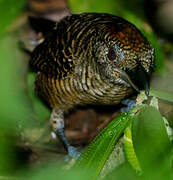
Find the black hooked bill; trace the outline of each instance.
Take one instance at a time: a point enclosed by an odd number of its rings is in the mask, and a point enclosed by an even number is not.
[[[149,96],[149,90],[148,77],[147,73],[141,65],[137,66],[133,72],[131,71],[126,72],[122,70],[118,69],[115,70],[121,74],[121,78],[127,83],[131,85],[137,92],[140,92],[140,90],[145,90],[146,97],[147,96]],[[134,78],[129,78],[132,77]],[[134,83],[135,81],[135,85]]]

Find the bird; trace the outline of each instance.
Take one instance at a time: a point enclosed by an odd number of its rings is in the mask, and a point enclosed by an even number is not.
[[[144,89],[147,95],[149,94],[149,82],[154,65],[154,49],[151,44],[135,25],[120,17],[105,13],[83,13],[79,14],[73,14],[64,18],[59,22],[55,22],[50,31],[45,37],[44,41],[35,48],[31,55],[30,61],[30,67],[36,72],[35,85],[35,92],[52,110],[50,121],[56,135],[60,138],[68,152],[68,154],[74,158],[79,156],[75,147],[71,146],[66,137],[64,131],[64,115],[77,106],[98,105],[114,105],[119,103],[128,96],[134,93]]]

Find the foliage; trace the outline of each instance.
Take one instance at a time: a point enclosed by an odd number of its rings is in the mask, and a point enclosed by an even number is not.
[[[5,31],[6,31],[8,26],[9,26],[19,13],[23,7],[25,3],[25,0],[18,0],[17,4],[15,1],[9,0],[3,1],[5,0],[1,0],[0,3],[0,19],[1,25],[0,32],[0,36],[2,36]]]
[[[111,122],[111,123],[102,130],[90,144],[79,159],[76,164],[81,166],[84,172],[86,171],[91,173],[89,178],[93,180],[100,178],[98,171],[104,168],[103,162],[106,155],[107,159],[111,155],[109,144],[114,145],[117,143],[118,139],[113,138],[120,134],[118,133],[122,134],[124,130],[128,128],[130,122],[132,134],[132,139],[125,131],[126,138],[126,142],[124,141],[125,148],[124,149],[126,155],[127,161],[124,162],[124,172],[127,167],[128,161],[133,169],[128,169],[129,173],[133,176],[133,179],[145,179],[149,180],[162,179],[168,179],[168,180],[173,178],[172,167],[172,145],[167,133],[164,120],[159,112],[156,107],[152,107],[153,103],[157,105],[157,99],[153,98],[150,106],[141,104],[135,107],[127,114],[122,114]],[[117,175],[116,167],[112,175],[118,179],[123,175]],[[131,153],[133,148],[135,153]],[[138,163],[135,162],[137,157]],[[104,153],[109,151],[109,154]],[[113,136],[109,136],[110,133]],[[128,142],[128,148],[126,147]],[[131,148],[129,144],[132,144]]]
[[[1,85],[0,92],[0,170],[0,178],[3,176],[14,176],[14,174],[22,179],[26,176],[30,179],[76,179],[88,179],[85,174],[78,173],[87,168],[88,175],[95,178],[99,177],[99,173],[103,169],[105,161],[111,156],[112,147],[116,144],[125,127],[128,123],[122,124],[121,128],[118,128],[118,131],[111,132],[115,138],[113,142],[108,138],[104,144],[105,138],[98,138],[100,134],[96,137],[98,141],[93,141],[85,152],[90,151],[84,164],[78,164],[80,170],[71,170],[73,171],[62,170],[61,165],[57,164],[50,165],[45,163],[42,168],[37,168],[25,169],[22,171],[18,170],[18,173],[15,173],[18,159],[15,143],[18,138],[18,133],[23,133],[19,130],[15,130],[21,127],[18,126],[34,128],[41,120],[45,120],[49,115],[49,110],[33,95],[33,81],[34,75],[30,73],[28,79],[26,73],[27,71],[26,62],[23,62],[23,54],[19,50],[17,44],[17,32],[10,32],[9,27],[13,21],[17,18],[25,4],[25,0],[18,0],[17,3],[13,0],[0,0],[0,81]],[[162,118],[159,111],[152,107],[148,106],[146,107],[142,107],[139,112],[135,115],[132,121],[132,136],[134,145],[134,149],[143,172],[142,175],[135,172],[127,160],[107,174],[106,179],[148,179],[172,179],[172,161],[171,156],[172,146],[167,136]],[[107,12],[122,16],[135,24],[143,31],[153,44],[156,50],[156,54],[157,58],[156,65],[158,71],[162,71],[164,67],[164,54],[153,32],[148,30],[143,26],[145,23],[145,17],[142,7],[135,11],[136,7],[141,7],[142,1],[137,1],[132,2],[119,0],[106,0],[101,3],[97,0],[93,1],[74,0],[70,0],[70,2],[73,12],[95,11],[100,12]],[[173,95],[162,91],[153,90],[152,92],[154,95],[166,100],[173,102]],[[118,118],[106,127],[108,129],[102,131],[102,136],[106,136],[108,131],[112,130],[113,126],[117,123]],[[128,118],[125,117],[125,121],[121,121],[121,123],[128,122]],[[105,151],[110,146],[110,150],[106,155]],[[91,167],[99,170],[99,172],[93,171]],[[85,158],[85,153],[81,158]],[[98,156],[93,156],[95,152]],[[137,6],[133,6],[136,2]],[[29,85],[27,85],[27,79]],[[93,148],[93,144],[96,148]],[[104,162],[99,164],[98,162]]]
[[[115,145],[122,134],[124,130],[127,126],[128,125],[130,120],[131,120],[131,116],[124,112],[118,117],[110,122],[95,138],[90,144],[87,148],[82,154],[82,155],[75,164],[75,166],[79,168],[82,167],[82,170],[87,173],[89,170],[91,174],[91,175],[90,179],[94,180],[95,178],[96,180],[102,170],[106,161],[109,157],[115,147]]]

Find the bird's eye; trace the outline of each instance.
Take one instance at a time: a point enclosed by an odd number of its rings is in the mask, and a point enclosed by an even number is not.
[[[108,54],[108,58],[113,61],[116,62],[117,62],[117,56],[115,51],[114,48],[110,48]]]

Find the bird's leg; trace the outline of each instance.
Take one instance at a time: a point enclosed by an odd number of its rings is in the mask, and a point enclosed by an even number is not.
[[[54,108],[51,114],[50,121],[52,125],[54,130],[52,134],[52,135],[54,138],[58,136],[59,138],[60,139],[67,150],[68,151],[68,155],[76,160],[77,159],[79,158],[80,154],[76,149],[76,148],[70,145],[66,136],[65,137],[64,126],[64,112],[60,109]]]
[[[126,107],[121,108],[121,112],[128,112],[129,111],[135,106],[136,102],[137,101],[129,99],[125,99],[121,101],[122,104],[128,106]]]

